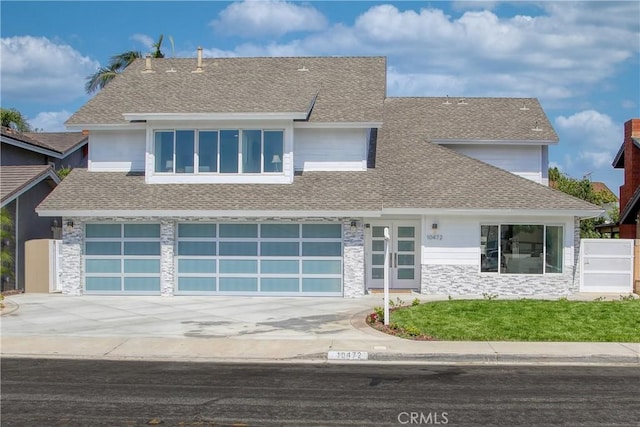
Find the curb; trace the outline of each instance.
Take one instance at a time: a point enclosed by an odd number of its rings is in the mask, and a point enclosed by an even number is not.
[[[5,298],[4,302],[3,300],[4,307],[0,312],[0,316],[3,316],[8,315],[16,311],[17,311],[20,306],[16,303],[12,301]]]

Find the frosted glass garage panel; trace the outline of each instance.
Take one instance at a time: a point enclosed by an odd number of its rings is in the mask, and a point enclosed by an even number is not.
[[[124,290],[127,291],[154,292],[160,292],[160,277],[124,277]]]
[[[622,273],[631,271],[632,265],[632,260],[629,258],[601,258],[585,257],[584,264],[584,271],[594,271],[603,270],[611,272],[622,272]]]
[[[160,242],[124,242],[124,255],[136,255],[145,256],[160,255]]]
[[[178,224],[178,237],[193,237],[197,238],[216,237],[216,224]]]
[[[86,273],[121,273],[121,259],[87,259],[85,265]]]
[[[249,274],[253,274],[257,273],[257,260],[229,260],[223,259],[219,261],[219,265],[220,273],[230,273]]]
[[[219,242],[219,254],[222,256],[257,256],[257,242]]]
[[[145,238],[149,237],[154,238],[160,238],[160,224],[124,224],[124,236],[128,238]]]
[[[341,279],[337,278],[304,278],[302,281],[302,292],[318,292],[337,293],[341,292]]]
[[[219,291],[236,292],[257,292],[257,278],[251,278],[229,277],[221,277],[219,280],[220,287]]]
[[[261,291],[266,292],[299,292],[299,280],[296,278],[261,278]]]
[[[302,229],[302,238],[342,238],[342,228],[341,224],[303,224]]]
[[[257,224],[244,224],[241,223],[237,224],[219,224],[219,236],[222,238],[250,238],[258,236],[258,228]]]
[[[299,256],[299,242],[260,242],[260,256]]]
[[[303,274],[341,274],[341,266],[342,262],[338,260],[303,260]]]
[[[261,260],[260,265],[260,269],[262,274],[299,274],[299,260]]]
[[[216,254],[216,246],[215,242],[188,241],[182,241],[178,243],[178,255],[183,256],[211,256]]]
[[[121,255],[121,242],[86,242],[85,251],[85,255]]]
[[[178,291],[189,291],[193,292],[197,291],[208,292],[216,292],[216,278],[212,277],[180,277],[178,280]]]
[[[160,273],[160,259],[124,259],[124,273]]]
[[[212,259],[178,259],[178,273],[207,273],[211,274],[216,273],[216,261]]]
[[[121,224],[87,224],[85,228],[85,238],[121,238]]]
[[[260,234],[262,238],[293,238],[297,239],[299,236],[299,228],[300,228],[298,224],[262,224],[261,227]]]
[[[342,255],[342,242],[303,242],[302,247],[302,256],[324,256],[337,257]]]
[[[121,277],[87,277],[85,280],[85,287],[86,291],[121,291]]]

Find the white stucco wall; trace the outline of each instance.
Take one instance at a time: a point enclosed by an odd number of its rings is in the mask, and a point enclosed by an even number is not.
[[[541,145],[493,145],[449,144],[445,147],[452,149],[468,156],[508,171],[541,184],[547,184],[549,180],[545,180],[548,166],[545,156]]]
[[[88,170],[93,171],[113,172],[120,171],[144,171],[145,167],[145,130],[139,129],[137,130],[116,130],[102,131],[92,130],[89,135],[89,151]]]
[[[294,166],[296,170],[313,171],[357,171],[366,170],[367,162],[367,143],[368,129],[316,129],[296,128],[294,135]]]

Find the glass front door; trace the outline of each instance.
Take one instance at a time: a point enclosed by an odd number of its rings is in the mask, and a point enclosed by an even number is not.
[[[419,289],[420,278],[418,273],[419,259],[419,244],[417,223],[402,221],[388,221],[390,222],[372,224],[368,241],[367,279],[369,288],[382,288],[384,284],[384,230],[387,226],[390,232],[389,249],[389,287],[396,289]]]

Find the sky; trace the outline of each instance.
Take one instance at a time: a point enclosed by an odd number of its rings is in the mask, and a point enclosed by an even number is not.
[[[550,165],[573,177],[605,182],[616,194],[623,181],[623,173],[610,165],[623,140],[623,123],[640,115],[640,1],[573,2],[565,1],[511,2],[485,1],[378,1],[342,1],[300,2],[272,0],[226,2],[190,1],[65,1],[0,1],[0,102],[3,108],[18,108],[34,127],[46,131],[65,131],[64,121],[91,97],[84,92],[85,78],[118,53],[134,49],[147,54],[160,34],[165,35],[162,49],[167,57],[195,57],[198,45],[203,47],[205,57],[256,56],[359,56],[382,55],[387,57],[387,92],[389,96],[514,97],[538,97],[559,137],[559,144],[550,148]]]

